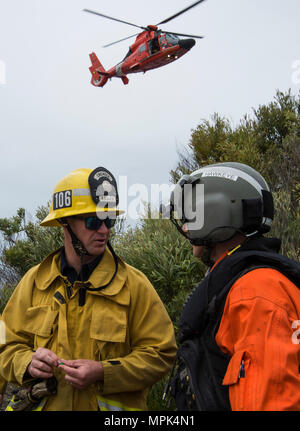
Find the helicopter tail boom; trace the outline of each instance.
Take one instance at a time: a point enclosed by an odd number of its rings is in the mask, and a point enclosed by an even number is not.
[[[92,75],[91,82],[91,84],[97,87],[103,87],[106,83],[108,79],[109,75],[102,65],[95,53],[94,52],[90,54],[90,57],[92,65],[92,66],[88,67]]]

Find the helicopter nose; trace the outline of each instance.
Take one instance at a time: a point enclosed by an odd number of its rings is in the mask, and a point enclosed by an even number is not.
[[[184,40],[179,40],[179,43],[178,43],[181,49],[182,48],[188,50],[192,48],[195,44],[195,40],[193,39],[182,39]]]

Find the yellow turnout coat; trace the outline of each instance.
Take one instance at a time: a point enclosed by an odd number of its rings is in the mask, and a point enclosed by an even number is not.
[[[102,362],[104,369],[104,382],[100,384],[96,383],[83,390],[78,390],[65,383],[64,372],[57,368],[54,372],[58,382],[57,395],[49,396],[43,403],[43,410],[123,410],[146,410],[147,389],[169,371],[175,359],[176,347],[173,325],[157,293],[144,274],[119,259],[119,268],[116,276],[111,284],[103,290],[94,292],[86,291],[86,302],[84,306],[78,306],[78,290],[83,282],[76,281],[72,287],[71,296],[67,294],[68,279],[60,273],[60,251],[56,251],[48,256],[44,261],[27,272],[15,290],[4,311],[2,317],[6,326],[6,344],[0,347],[0,366],[1,372],[6,380],[20,385],[24,384],[24,374],[32,358],[33,352],[39,347],[49,348],[60,358],[69,360],[74,359],[90,359]],[[85,283],[94,288],[104,285],[109,282],[115,269],[114,261],[110,251],[106,248],[103,258]]]

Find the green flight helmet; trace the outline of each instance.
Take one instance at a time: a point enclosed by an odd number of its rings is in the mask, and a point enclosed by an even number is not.
[[[232,162],[226,162],[209,165],[201,168],[189,175],[184,175],[177,183],[171,195],[169,211],[171,220],[182,234],[186,236],[192,244],[210,246],[228,240],[234,236],[237,231],[249,236],[258,233],[265,233],[270,230],[274,216],[273,198],[268,185],[262,175],[252,168],[244,164]],[[181,229],[185,223],[186,230]]]

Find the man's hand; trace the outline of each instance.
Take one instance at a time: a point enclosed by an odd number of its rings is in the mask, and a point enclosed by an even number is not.
[[[49,378],[53,376],[54,367],[57,367],[59,359],[55,353],[48,349],[44,348],[38,348],[34,354],[30,363],[26,371],[34,378]]]
[[[93,360],[80,359],[76,360],[62,360],[58,367],[66,373],[65,378],[66,382],[75,388],[81,390],[86,388],[95,382],[103,380],[104,373],[103,371],[103,367],[101,363]]]

